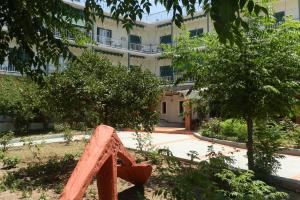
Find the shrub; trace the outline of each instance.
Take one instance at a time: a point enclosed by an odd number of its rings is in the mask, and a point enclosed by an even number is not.
[[[220,120],[216,118],[211,118],[213,119],[210,119],[202,124],[201,131],[202,135],[205,136],[210,137],[214,137],[220,133]]]
[[[3,161],[3,166],[6,168],[15,168],[18,163],[20,163],[20,158],[18,157],[5,157],[1,160]]]
[[[39,86],[33,82],[29,78],[10,76],[0,75],[0,111],[1,115],[9,116],[12,120],[15,126],[17,132],[24,132],[28,131],[29,123],[35,119],[38,118],[44,119],[46,115],[43,108],[47,105],[42,101],[42,97],[39,90]]]
[[[241,141],[245,142],[247,137],[247,128],[245,122],[245,121],[237,119],[227,119],[229,120],[222,121],[220,124],[220,134],[226,138],[233,138],[230,140]]]
[[[8,148],[7,146],[12,139],[13,139],[14,135],[14,133],[10,131],[11,132],[1,133],[0,141],[0,145],[2,145],[2,150],[1,148],[2,152],[6,153],[4,152],[6,152]]]
[[[68,145],[69,144],[72,142],[72,141],[74,137],[73,133],[72,133],[71,129],[66,129],[63,134],[64,139]]]
[[[190,165],[184,165],[177,162],[168,162],[168,160],[172,160],[172,156],[165,157],[165,162],[162,168],[159,168],[159,178],[163,183],[155,193],[157,195],[163,195],[165,199],[180,200],[198,200],[206,199],[215,200],[219,199],[234,200],[242,199],[253,200],[263,199],[266,200],[284,200],[288,199],[288,195],[285,193],[276,191],[276,189],[259,180],[255,180],[253,172],[249,171],[238,170],[234,171],[230,167],[233,162],[231,158],[213,152],[209,152],[209,160],[202,161],[198,164]]]
[[[259,178],[266,179],[268,178],[268,176],[276,172],[280,167],[280,163],[278,160],[279,158],[283,158],[284,156],[278,154],[281,144],[280,140],[283,134],[283,127],[274,123],[267,124],[263,123],[261,124],[257,124],[257,127],[255,129],[254,155],[254,169],[255,173]]]
[[[236,141],[245,142],[247,137],[247,130],[246,125],[244,121],[239,119],[228,119],[224,121],[220,121],[220,120],[216,118],[213,118],[203,124],[202,126],[201,133],[203,136],[212,137],[220,139],[231,140]]]
[[[156,109],[162,94],[161,80],[149,71],[143,71],[138,67],[131,70],[124,66],[115,66],[109,60],[97,53],[86,51],[76,60],[72,62],[68,68],[64,71],[59,73],[54,73],[46,80],[45,89],[45,97],[51,110],[48,110],[57,121],[68,123],[72,126],[79,123],[84,127],[94,127],[99,124],[103,123],[118,128],[129,128],[151,130],[154,125],[158,122],[159,117],[159,113]]]

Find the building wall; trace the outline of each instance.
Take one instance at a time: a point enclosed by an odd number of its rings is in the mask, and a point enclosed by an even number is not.
[[[88,46],[96,51],[104,52],[104,56],[108,58],[113,64],[120,64],[126,66],[130,65],[135,66],[141,66],[144,70],[148,70],[160,77],[160,67],[163,66],[171,65],[171,61],[168,59],[161,59],[161,53],[156,52],[151,54],[149,53],[128,50],[128,35],[132,34],[140,36],[142,41],[142,45],[152,45],[156,47],[160,45],[160,37],[166,35],[173,34],[173,38],[177,36],[182,30],[171,24],[170,20],[166,20],[149,24],[142,22],[137,22],[140,26],[134,26],[130,33],[123,29],[121,23],[117,24],[117,22],[109,18],[105,18],[103,22],[98,18],[94,23],[93,34],[93,39],[96,40],[97,36],[97,27],[112,30],[112,38],[115,42],[115,44],[120,43],[123,48],[116,48],[116,47],[99,44],[91,45],[86,45]],[[178,102],[183,99],[177,95],[172,96],[166,96],[161,100],[167,102],[167,114],[162,114],[161,118],[171,122],[182,122],[182,118],[178,116]],[[299,20],[299,4],[300,0],[279,0],[273,3],[274,12],[284,11],[286,16],[292,15],[292,17]],[[212,22],[210,17],[204,16],[199,18],[197,16],[193,19],[186,20],[183,26],[189,31],[190,30],[202,28],[204,33],[210,32],[214,31]],[[70,47],[71,51],[78,56],[83,52],[83,49],[75,47]],[[7,72],[0,67],[0,73],[11,74],[18,74],[14,72]],[[54,67],[52,65],[52,71],[54,71]],[[13,42],[10,46],[14,46]],[[7,65],[6,61],[3,65]],[[184,18],[188,19],[189,17]]]
[[[179,103],[180,101],[184,101],[184,97],[183,97],[179,95],[175,95],[169,96],[165,95],[162,99],[160,104],[159,109],[161,113],[161,119],[166,120],[167,122],[180,123],[184,123],[183,118],[184,117],[180,116],[179,109]],[[162,111],[162,102],[166,102],[166,114],[163,114]]]

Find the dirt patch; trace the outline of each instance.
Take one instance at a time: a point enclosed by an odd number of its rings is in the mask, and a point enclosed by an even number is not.
[[[68,145],[61,143],[57,143],[38,146],[37,148],[33,146],[30,148],[27,146],[16,148],[12,148],[8,150],[8,155],[20,157],[21,161],[16,168],[10,169],[5,169],[0,165],[1,190],[0,195],[0,199],[8,199],[12,200],[19,199],[31,199],[35,200],[44,199],[58,199],[61,192],[76,164],[84,148],[85,144],[82,142],[73,142]],[[164,198],[154,196],[155,189],[158,188],[155,173],[150,179],[148,183],[143,186],[135,186],[121,179],[118,179],[118,191],[119,200],[136,200],[147,199],[160,200]],[[87,189],[84,199],[98,199],[96,180]],[[131,150],[130,154],[135,154]]]

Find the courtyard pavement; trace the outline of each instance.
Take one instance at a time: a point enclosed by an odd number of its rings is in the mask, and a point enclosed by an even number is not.
[[[227,146],[219,144],[209,142],[201,140],[197,138],[192,135],[183,134],[161,133],[152,133],[152,144],[158,148],[166,147],[171,150],[174,156],[185,159],[189,159],[188,155],[189,151],[197,151],[199,154],[199,159],[207,159],[208,147],[212,145],[215,152],[220,152],[225,155],[231,156],[235,161],[234,167],[235,166],[243,169],[247,169],[247,161],[246,150]],[[300,181],[300,157],[288,155],[283,155],[286,156],[282,159],[280,159],[281,167],[278,171],[276,175],[281,177],[293,179]],[[136,143],[135,138],[133,132],[118,132],[118,135],[126,148],[136,148]]]
[[[224,155],[231,156],[235,161],[234,166],[243,169],[247,169],[247,163],[246,150],[213,143],[201,140],[195,137],[191,134],[160,133],[152,133],[152,145],[158,148],[167,148],[172,151],[173,155],[177,157],[185,159],[189,159],[188,153],[191,151],[197,151],[199,155],[199,160],[207,159],[208,147],[212,145],[215,152],[220,152]],[[296,180],[300,181],[300,157],[298,156],[285,155],[284,159],[280,159],[281,167],[278,171],[276,175],[282,177]],[[136,142],[134,132],[126,131],[118,131],[117,133],[125,147],[133,149],[137,148],[136,147]],[[47,135],[43,138],[36,138],[32,141],[35,143],[50,143],[65,142],[62,134],[54,135]],[[19,146],[23,146],[23,142],[19,142],[17,138],[9,145],[15,147]],[[82,140],[84,137],[88,139],[90,135],[75,135],[73,140]]]

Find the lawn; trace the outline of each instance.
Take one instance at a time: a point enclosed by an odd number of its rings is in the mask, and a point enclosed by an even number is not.
[[[68,145],[61,143],[33,146],[29,148],[29,146],[25,146],[21,148],[12,148],[8,150],[8,156],[16,156],[20,158],[20,162],[16,168],[9,169],[1,167],[0,173],[1,179],[1,186],[0,199],[36,199],[58,199],[63,187],[75,166],[77,161],[83,150],[85,143],[83,142],[73,142]],[[153,197],[153,194],[158,182],[154,174],[144,187],[137,187],[125,181],[118,179],[119,200],[131,200],[140,199],[144,197],[157,200],[162,199],[163,198]],[[88,188],[84,199],[98,199],[96,181],[94,181]]]

